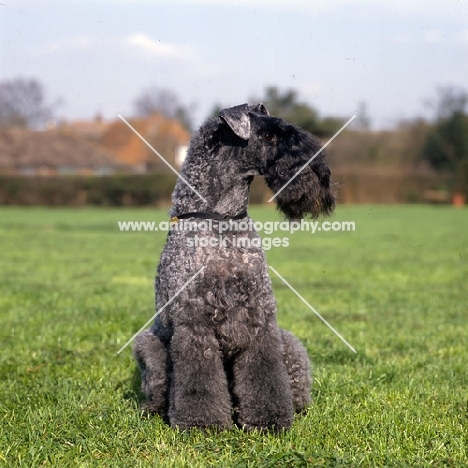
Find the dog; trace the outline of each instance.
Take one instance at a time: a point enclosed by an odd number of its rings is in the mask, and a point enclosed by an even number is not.
[[[235,424],[245,430],[281,431],[290,428],[296,412],[303,412],[309,404],[312,379],[310,362],[305,348],[294,335],[278,326],[276,319],[276,303],[260,238],[254,229],[239,229],[250,221],[247,211],[250,186],[255,176],[263,176],[269,188],[276,193],[276,207],[290,220],[331,214],[336,203],[328,164],[319,140],[308,132],[270,114],[263,104],[243,105],[222,109],[217,118],[208,119],[194,135],[173,194],[171,213],[173,225],[162,253],[155,282],[157,314],[152,328],[141,333],[136,339],[133,352],[141,373],[142,391],[146,399],[143,409],[160,415],[172,426],[182,429],[199,428],[229,429]],[[187,221],[196,229],[180,229]],[[228,231],[221,229],[227,222],[230,227]]]

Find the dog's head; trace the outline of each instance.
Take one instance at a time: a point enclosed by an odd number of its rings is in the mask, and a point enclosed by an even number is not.
[[[253,161],[260,175],[263,175],[268,186],[275,194],[276,206],[290,219],[297,219],[308,215],[314,217],[331,214],[336,204],[331,181],[331,171],[325,160],[325,155],[321,148],[320,141],[310,133],[276,117],[270,116],[264,104],[253,105],[244,104],[222,110],[219,114],[221,121],[227,125],[236,137],[244,141],[246,154]]]

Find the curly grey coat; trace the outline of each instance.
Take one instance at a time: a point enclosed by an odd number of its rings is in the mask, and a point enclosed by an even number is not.
[[[281,430],[291,426],[295,412],[303,411],[310,402],[311,372],[307,351],[292,334],[279,328],[276,321],[276,305],[260,239],[256,231],[233,228],[223,234],[217,225],[220,220],[236,219],[239,223],[251,219],[246,215],[251,181],[255,175],[263,175],[270,188],[277,192],[320,148],[320,142],[309,133],[270,115],[262,104],[251,106],[246,104],[222,110],[217,119],[209,119],[193,137],[181,174],[174,191],[171,215],[190,219],[200,230],[172,229],[160,260],[156,282],[156,303],[158,311],[170,302],[157,317],[152,328],[138,335],[134,348],[134,355],[140,368],[146,409],[164,416],[171,425],[183,428],[231,427],[233,422],[245,429]],[[290,219],[330,213],[334,207],[334,197],[330,180],[330,171],[321,152],[276,198],[278,208]],[[205,229],[206,218],[214,219],[213,229]],[[186,182],[196,189],[198,196]]]

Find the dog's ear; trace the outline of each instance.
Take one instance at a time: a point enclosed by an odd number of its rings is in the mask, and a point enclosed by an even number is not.
[[[244,104],[232,107],[221,110],[218,116],[225,121],[236,135],[245,140],[248,140],[250,136],[250,121],[249,112],[251,109],[248,104]]]
[[[251,131],[250,122],[250,116],[253,114],[260,114],[264,116],[270,116],[269,112],[262,102],[252,106],[244,104],[224,109],[219,112],[219,117],[225,121],[237,136],[245,140],[249,140]]]
[[[269,112],[263,103],[259,103],[251,107],[251,112],[256,113],[260,113],[266,116],[270,116]]]

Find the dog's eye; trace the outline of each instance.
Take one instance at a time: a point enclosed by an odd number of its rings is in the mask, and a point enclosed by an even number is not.
[[[265,141],[270,142],[272,141],[274,137],[273,134],[269,133],[265,133],[264,135],[263,133],[263,138]]]

